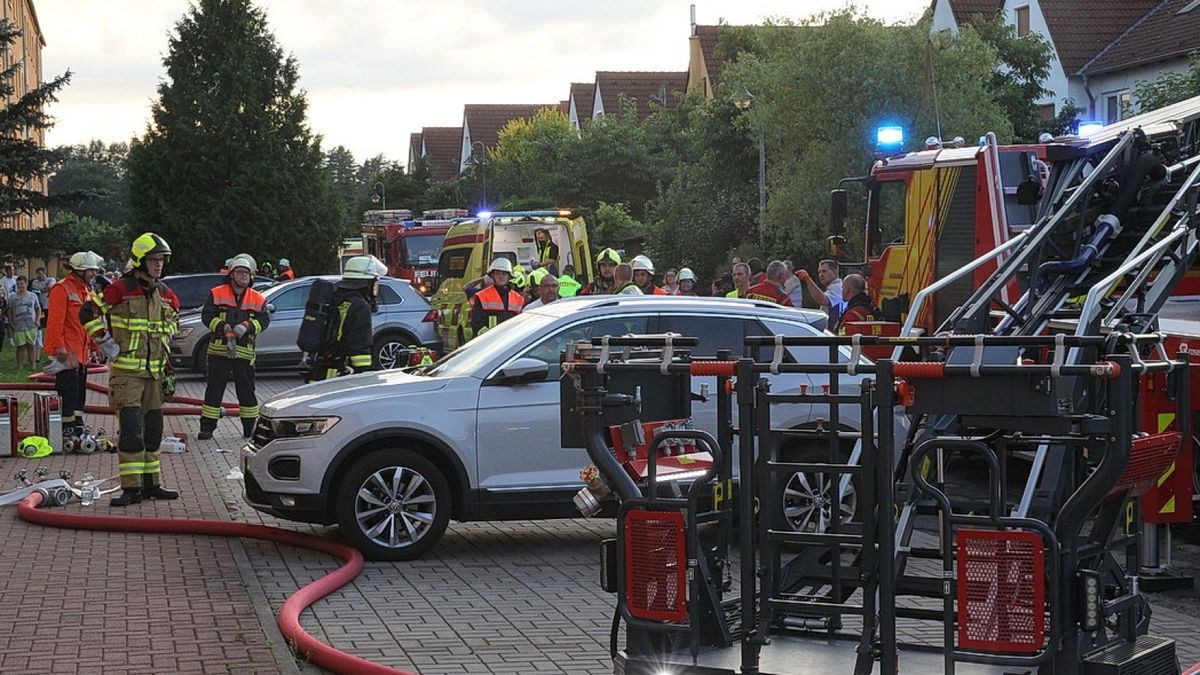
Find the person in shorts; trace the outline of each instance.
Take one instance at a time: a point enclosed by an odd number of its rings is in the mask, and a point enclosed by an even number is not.
[[[16,350],[16,367],[21,370],[24,359],[26,369],[33,370],[36,365],[37,335],[41,320],[41,308],[37,295],[29,290],[27,278],[22,274],[16,278],[16,290],[8,297],[8,315],[12,331],[12,337]]]

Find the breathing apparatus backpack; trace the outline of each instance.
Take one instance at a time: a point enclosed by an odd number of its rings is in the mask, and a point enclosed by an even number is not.
[[[320,352],[325,345],[330,327],[330,318],[333,313],[333,298],[336,287],[335,283],[322,279],[315,279],[310,288],[302,322],[297,335],[297,345],[302,351],[315,354]]]

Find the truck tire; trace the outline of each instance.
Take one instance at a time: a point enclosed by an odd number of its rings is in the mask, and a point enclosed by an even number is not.
[[[433,463],[414,451],[399,449],[382,449],[372,451],[354,462],[340,481],[334,500],[336,517],[344,538],[368,559],[386,561],[412,560],[421,557],[442,537],[450,519],[451,502],[449,485],[440,471]]]

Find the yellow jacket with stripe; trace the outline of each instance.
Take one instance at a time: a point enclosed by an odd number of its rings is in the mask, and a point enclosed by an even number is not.
[[[135,268],[107,287],[101,296],[93,294],[80,311],[80,319],[89,335],[94,339],[107,330],[120,347],[120,354],[110,365],[114,371],[156,379],[161,378],[169,357],[169,341],[176,331],[179,300],[170,288],[146,277]]]

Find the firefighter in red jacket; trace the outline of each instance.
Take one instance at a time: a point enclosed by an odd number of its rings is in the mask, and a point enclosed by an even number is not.
[[[55,388],[60,397],[64,438],[77,439],[84,433],[82,409],[85,401],[88,357],[88,336],[80,319],[80,311],[91,295],[91,281],[101,268],[103,262],[100,256],[90,251],[74,253],[67,263],[68,273],[64,279],[50,288],[48,295],[48,314],[44,339],[44,353],[52,359],[46,372],[55,372]]]
[[[835,332],[839,334],[846,334],[846,324],[853,322],[873,321],[878,313],[870,297],[866,292],[866,283],[864,278],[857,274],[849,274],[843,280],[843,296],[847,299],[842,307]]]
[[[291,269],[289,260],[285,258],[281,258],[278,262],[279,270],[276,277],[277,281],[289,281],[295,279],[295,272]]]
[[[249,254],[239,254],[230,260],[230,270],[224,283],[211,289],[202,310],[201,320],[209,329],[211,335],[207,351],[207,384],[201,414],[199,439],[211,439],[222,413],[221,403],[228,381],[233,378],[238,402],[244,437],[248,438],[252,435],[259,411],[255,390],[255,342],[258,335],[268,327],[270,317],[265,297],[251,287],[252,276],[258,265]]]
[[[598,273],[596,278],[582,289],[579,294],[587,295],[615,294],[618,290],[613,277],[615,268],[622,262],[618,253],[610,248],[605,248],[598,253],[596,260]]]
[[[786,264],[778,259],[769,263],[765,271],[766,279],[752,286],[747,290],[745,298],[753,300],[764,300],[788,307],[793,306],[790,296],[783,287],[789,275]]]
[[[524,305],[524,298],[520,293],[510,287],[509,282],[513,268],[511,262],[506,258],[501,257],[494,260],[488,270],[488,274],[492,277],[494,283],[471,297],[471,315],[470,320],[473,334],[477,336],[520,313]]]
[[[654,284],[654,278],[655,270],[652,262],[646,255],[638,255],[632,259],[630,263],[633,275],[633,281],[644,295],[668,295],[667,291],[659,287]]]
[[[110,403],[117,413],[119,433],[118,450],[121,495],[111,500],[111,506],[122,507],[148,499],[172,500],[179,494],[162,486],[159,447],[163,434],[163,398],[173,392],[173,376],[169,371],[168,343],[177,328],[178,298],[160,279],[171,250],[166,241],[155,233],[145,233],[134,240],[126,273],[106,288],[102,296],[94,296],[80,310],[80,320],[109,362]]]

